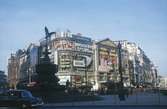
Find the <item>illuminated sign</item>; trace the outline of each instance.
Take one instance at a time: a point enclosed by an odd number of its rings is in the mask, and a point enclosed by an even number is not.
[[[78,67],[85,67],[85,63],[84,60],[74,60],[73,62],[73,66]]]
[[[93,53],[92,47],[92,43],[87,43],[86,44],[87,40],[77,41],[77,39],[71,40],[67,40],[61,39],[63,40],[54,40],[51,45],[52,48],[55,48],[59,50],[73,50],[87,52]],[[82,43],[83,42],[85,43]]]
[[[75,48],[75,46],[73,42],[64,40],[59,40],[61,41],[55,41],[52,43],[52,47],[55,48],[57,48],[59,50],[64,49],[71,50]]]
[[[98,69],[99,71],[108,72],[113,69],[113,65],[117,63],[116,60],[117,62],[116,58],[116,54],[115,50],[109,49],[111,48],[100,47],[99,50],[99,65]]]
[[[73,33],[72,38],[76,39],[77,42],[84,43],[88,43],[92,42],[91,38],[86,37],[78,35],[74,35]]]
[[[71,81],[69,80],[71,80],[70,76],[58,76],[59,80],[60,78],[59,84],[62,85],[66,85],[67,80]]]
[[[54,64],[58,64],[58,54],[57,49],[54,53]]]
[[[86,67],[90,65],[92,61],[92,57],[84,55],[78,55],[78,58],[80,58],[80,60],[74,60],[73,62],[73,66],[78,67],[83,67],[87,66]],[[81,61],[81,59],[82,59],[82,60]],[[87,65],[85,65],[85,64],[86,64]]]
[[[78,51],[91,52],[92,54],[93,50],[92,52],[92,46],[90,45],[85,44],[75,43],[75,49]]]

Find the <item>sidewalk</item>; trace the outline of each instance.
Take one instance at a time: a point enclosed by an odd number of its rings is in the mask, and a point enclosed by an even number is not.
[[[127,97],[125,101],[120,101],[117,95],[112,95],[100,96],[104,99],[103,100],[97,101],[92,101],[76,102],[60,103],[55,103],[45,104],[45,106],[104,106],[121,105],[147,105],[145,106],[154,105],[163,106],[167,106],[167,96],[159,95],[160,94],[146,93],[140,93],[132,95],[131,95]]]

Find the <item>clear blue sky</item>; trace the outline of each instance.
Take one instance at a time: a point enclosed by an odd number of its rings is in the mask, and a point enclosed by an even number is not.
[[[167,36],[167,0],[0,0],[0,64],[0,70],[7,70],[7,60],[11,52],[15,52],[18,48],[26,48],[30,42],[38,42],[40,38],[44,37],[44,26],[46,25],[51,31],[55,31],[57,29],[64,29],[68,28],[74,33],[81,33],[84,35],[98,40],[109,37],[112,40],[118,40],[123,39],[135,42],[140,45],[142,49],[146,52],[147,56],[157,65],[161,75],[167,75]]]

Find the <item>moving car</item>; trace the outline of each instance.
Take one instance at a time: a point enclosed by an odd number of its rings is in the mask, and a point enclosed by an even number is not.
[[[32,96],[31,92],[30,92],[26,90],[10,90],[8,91],[2,95],[0,97],[0,107],[19,107],[24,109],[29,108],[41,106],[43,105],[43,103],[42,99]]]

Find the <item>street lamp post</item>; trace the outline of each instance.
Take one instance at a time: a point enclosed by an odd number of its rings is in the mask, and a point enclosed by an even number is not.
[[[121,101],[124,100],[125,100],[125,93],[123,87],[124,87],[123,83],[123,79],[122,68],[122,58],[121,54],[122,56],[121,52],[122,48],[120,41],[118,43],[118,48],[119,62],[119,66],[120,80],[120,86],[119,93],[119,97]]]
[[[123,86],[123,80],[122,67],[122,55],[121,50],[122,52],[122,47],[121,42],[126,42],[126,40],[117,40],[119,41],[115,41],[113,42],[118,42],[118,47],[117,45],[118,50],[118,54],[119,68],[118,70],[120,75],[120,80],[121,86],[120,86],[123,91],[124,84]]]
[[[87,88],[88,84],[88,79],[87,70],[86,66],[87,68],[86,64],[87,62],[86,57],[84,57],[85,69],[85,80],[86,82],[85,83]]]
[[[123,89],[123,80],[122,67],[122,60],[121,51],[122,47],[120,43],[120,41],[119,41],[118,45],[118,49],[119,63],[119,71],[120,77],[121,89]]]

